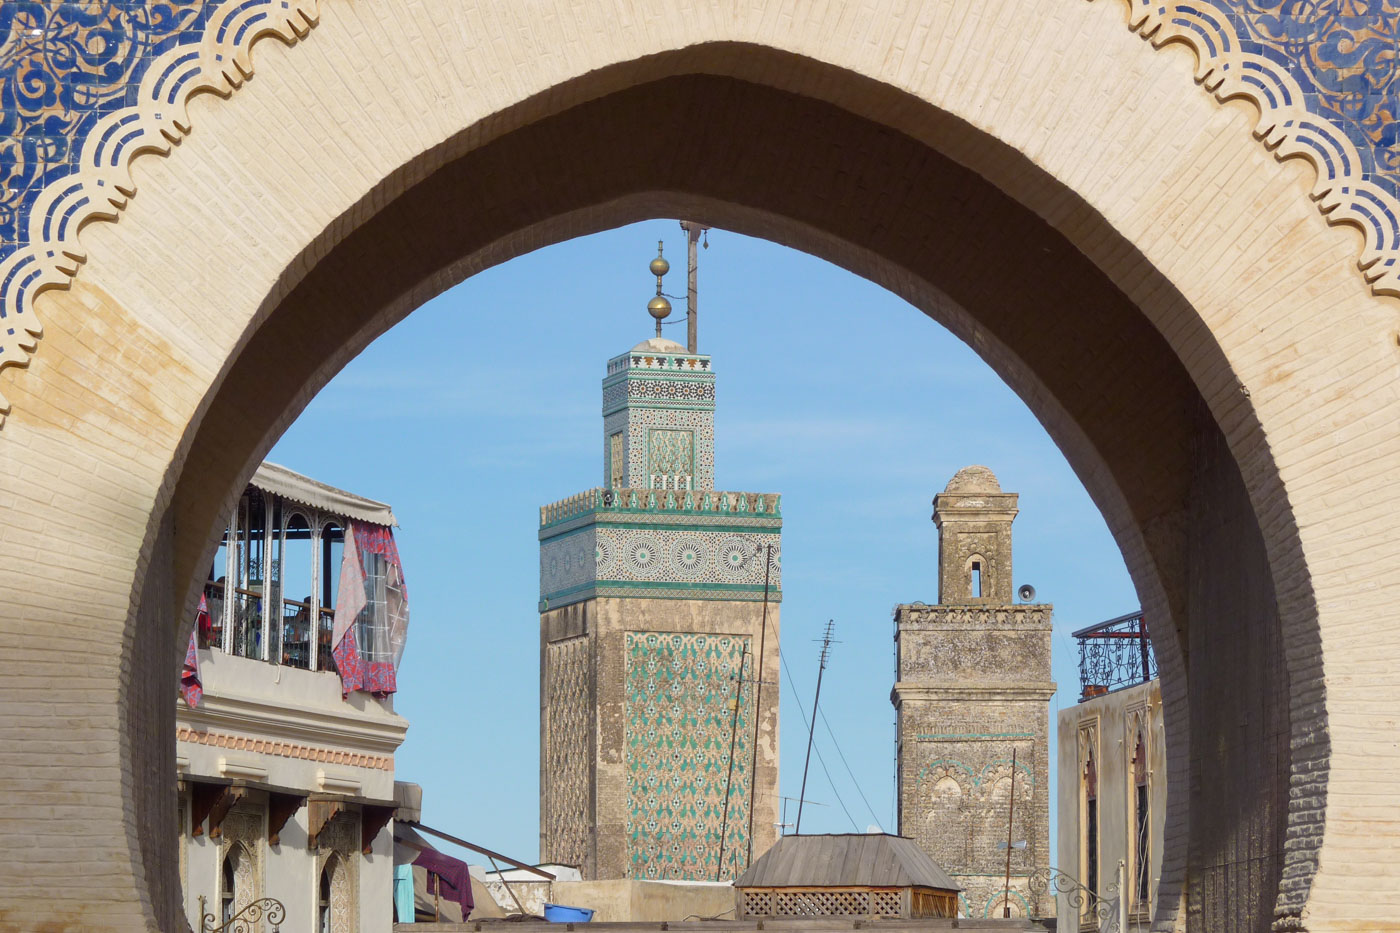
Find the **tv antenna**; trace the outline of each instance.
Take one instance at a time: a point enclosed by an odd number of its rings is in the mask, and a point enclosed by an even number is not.
[[[807,748],[802,782],[799,794],[795,833],[799,836],[809,766],[818,712],[818,707],[823,673],[829,659],[835,622],[829,619],[823,634],[818,675],[809,727],[809,740]]]

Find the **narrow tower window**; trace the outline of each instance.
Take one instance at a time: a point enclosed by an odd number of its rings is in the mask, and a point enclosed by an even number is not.
[[[981,562],[974,560],[971,564],[970,587],[970,594],[972,598],[981,598],[982,594],[981,583]]]

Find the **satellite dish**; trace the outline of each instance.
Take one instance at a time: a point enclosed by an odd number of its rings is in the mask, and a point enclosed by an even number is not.
[[[1024,602],[1030,602],[1036,597],[1036,591],[1034,587],[1029,584],[1022,584],[1018,590],[1018,597]]]

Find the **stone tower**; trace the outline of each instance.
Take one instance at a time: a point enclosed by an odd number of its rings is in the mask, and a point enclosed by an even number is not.
[[[960,905],[968,916],[1002,916],[1008,818],[1015,751],[1013,843],[1026,842],[1011,850],[1011,915],[1026,916],[1033,899],[1026,882],[1030,872],[1048,865],[1048,702],[1055,690],[1050,667],[1052,606],[1013,603],[1011,526],[1017,512],[1018,495],[1002,491],[992,471],[975,465],[958,472],[934,501],[934,521],[939,531],[939,605],[909,604],[896,607],[896,681],[891,698],[897,712],[899,833],[916,839],[963,888]],[[1053,899],[1034,904],[1041,916],[1053,916]]]
[[[603,485],[541,509],[541,859],[580,866],[585,878],[713,880],[734,878],[775,841],[778,816],[778,655],[781,513],[777,494],[722,492],[713,489],[715,379],[710,357],[656,336],[609,361],[603,383]],[[768,594],[766,640],[762,637],[766,573]],[[756,659],[763,641],[763,671]]]

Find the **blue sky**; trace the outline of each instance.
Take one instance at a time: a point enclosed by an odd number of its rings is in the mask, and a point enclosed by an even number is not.
[[[1054,675],[1061,689],[1051,704],[1052,748],[1055,711],[1077,699],[1077,659],[1069,631],[1137,608],[1136,595],[1104,521],[1057,449],[1026,407],[968,347],[896,296],[831,264],[776,244],[716,230],[700,260],[700,350],[713,355],[717,376],[716,487],[782,493],[784,517],[782,643],[803,707],[810,707],[821,628],[832,618],[838,640],[823,685],[823,708],[853,778],[821,725],[816,739],[832,781],[814,759],[808,786],[804,831],[843,832],[877,823],[893,832],[892,607],[899,602],[937,602],[937,546],[930,501],[958,469],[973,462],[990,467],[1021,502],[1014,530],[1015,581],[1035,585],[1039,600],[1055,603]],[[538,852],[538,506],[602,483],[601,381],[606,360],[654,332],[644,306],[655,290],[646,268],[662,238],[673,265],[666,292],[685,293],[684,237],[674,220],[652,220],[546,248],[477,275],[425,305],[367,349],[323,390],[275,447],[269,459],[343,488],[393,504],[411,599],[412,622],[395,707],[412,725],[397,759],[398,777],[423,784],[426,823],[529,861]],[[806,734],[788,682],[782,682],[781,793],[798,795]],[[665,336],[685,342],[683,300]]]

